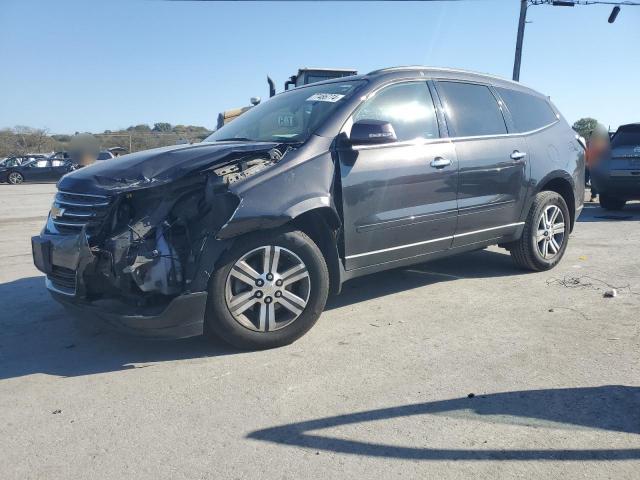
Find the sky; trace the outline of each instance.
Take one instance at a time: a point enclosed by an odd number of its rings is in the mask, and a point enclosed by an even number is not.
[[[247,105],[251,96],[268,97],[267,75],[271,75],[280,91],[286,79],[303,66],[355,68],[362,73],[387,66],[420,65],[463,68],[511,78],[520,1],[516,0],[474,0],[451,2],[219,2],[132,0],[60,0],[56,1],[0,0],[0,128],[22,125],[48,129],[51,133],[98,132],[143,123],[193,124],[214,128],[219,111]],[[640,121],[640,7],[624,6],[614,25],[607,22],[611,6],[586,6],[568,7],[534,6],[529,8],[520,81],[550,97],[570,123],[583,116],[593,116],[607,126]]]

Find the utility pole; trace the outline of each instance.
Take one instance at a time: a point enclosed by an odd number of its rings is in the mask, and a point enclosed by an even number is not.
[[[631,0],[537,0],[520,0],[520,11],[516,46],[512,79],[519,82],[524,33],[526,22],[527,9],[529,5],[545,5],[565,7],[574,7],[577,5],[614,5],[614,6],[608,19],[608,23],[614,23],[621,9],[619,5],[630,6],[640,6],[640,2]]]
[[[520,73],[521,62],[524,33],[526,21],[526,17],[528,5],[528,0],[521,0],[520,9],[519,21],[515,54],[513,71],[513,75],[512,79],[515,81],[519,81]]]

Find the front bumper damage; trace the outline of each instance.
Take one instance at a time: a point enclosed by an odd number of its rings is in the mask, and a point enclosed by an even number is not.
[[[230,185],[245,179],[277,162],[284,154],[271,148],[264,152],[253,152],[248,156],[235,156],[231,162],[218,162],[171,182],[150,182],[149,188],[121,188],[89,193],[75,192],[61,184],[46,225],[40,235],[32,237],[32,251],[35,266],[46,275],[46,285],[52,296],[72,313],[97,318],[124,332],[156,337],[186,337],[198,335],[203,332],[209,278],[218,260],[233,240],[217,238],[217,234],[233,215],[242,200],[230,191]]]
[[[74,314],[81,317],[90,316],[101,320],[123,332],[147,336],[179,338],[193,336],[202,334],[207,295],[206,291],[182,293],[172,298],[156,299],[151,303],[134,303],[115,296],[108,298],[92,298],[84,279],[86,273],[98,269],[100,261],[91,251],[85,231],[75,236],[51,235],[43,232],[41,235],[32,237],[32,247],[34,262],[37,268],[47,275],[45,283],[53,298]]]

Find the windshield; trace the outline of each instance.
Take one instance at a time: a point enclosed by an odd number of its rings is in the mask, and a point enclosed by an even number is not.
[[[618,130],[611,140],[611,148],[634,146],[640,146],[640,126],[634,128],[630,127]]]
[[[364,82],[360,81],[349,81],[310,86],[282,93],[251,109],[230,123],[224,126],[204,140],[208,142],[239,139],[240,140],[294,143],[303,142],[333,113],[340,104],[353,95]]]

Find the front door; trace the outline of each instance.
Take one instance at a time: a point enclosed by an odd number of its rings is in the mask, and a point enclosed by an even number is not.
[[[441,139],[431,94],[425,81],[400,83],[385,87],[363,103],[354,114],[351,121],[368,120],[381,120],[391,123],[396,133],[397,142],[382,145],[344,146],[339,152],[344,223],[345,269],[350,270],[448,249],[451,245],[457,217],[456,197],[458,164],[453,146],[447,139]]]
[[[31,163],[30,163],[27,169],[25,169],[25,178],[32,181],[45,181],[50,180],[52,173],[52,169],[50,160],[37,160]]]
[[[518,228],[527,189],[527,178],[526,171],[527,159],[525,139],[521,136],[509,135],[501,105],[487,85],[450,81],[439,81],[436,85],[444,107],[449,133],[454,143],[459,163],[458,190],[458,205],[459,211],[458,224],[455,234],[454,247],[497,239],[512,232]]]

